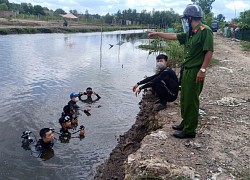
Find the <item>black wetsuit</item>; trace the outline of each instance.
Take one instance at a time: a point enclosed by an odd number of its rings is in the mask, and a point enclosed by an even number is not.
[[[78,111],[80,107],[77,105],[75,101],[70,100],[68,103],[70,110],[70,111],[74,111],[77,112]]]
[[[144,89],[150,87],[154,90],[159,98],[161,103],[172,102],[176,100],[177,99],[179,87],[178,86],[178,79],[176,74],[171,68],[167,67],[167,68],[152,76],[148,77],[141,81],[136,84],[140,85],[145,84],[139,88],[142,89]]]
[[[82,97],[83,95],[87,95],[87,93],[82,93],[84,94],[80,94],[78,97],[80,98],[78,99],[85,103],[93,103],[97,101],[101,98],[98,94],[94,94],[97,96],[97,99],[93,100],[91,96],[88,96],[86,100],[85,98],[83,101]]]
[[[66,130],[62,128],[60,130],[60,136],[65,137],[66,137],[70,138],[71,136],[71,134],[68,130],[67,128]]]
[[[60,130],[59,140],[63,143],[69,143],[69,142],[71,138],[71,134],[68,130],[67,128],[66,130],[62,128]]]
[[[61,118],[60,117],[59,122],[60,124],[60,120],[62,118],[63,119],[67,116],[68,116],[72,119],[71,120],[76,116],[77,116],[78,111],[74,113],[75,112],[70,110],[70,106],[69,105],[65,105],[67,106],[64,106],[62,114],[61,113]]]
[[[35,146],[36,150],[36,151],[41,152],[41,153],[48,149],[51,149],[53,147],[54,143],[52,142],[46,143],[41,139],[40,138]]]

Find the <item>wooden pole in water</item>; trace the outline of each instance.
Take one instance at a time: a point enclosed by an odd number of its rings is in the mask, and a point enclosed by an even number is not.
[[[102,36],[103,30],[101,26],[101,36],[100,49],[100,69],[102,66]]]

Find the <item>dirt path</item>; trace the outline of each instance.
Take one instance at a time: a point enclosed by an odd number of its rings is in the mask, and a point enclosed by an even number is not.
[[[170,126],[180,123],[179,102],[169,104],[167,109],[158,113],[152,112],[154,101],[150,93],[145,96],[141,106],[141,110],[137,118],[136,124],[125,135],[111,155],[105,166],[96,177],[96,179],[179,179],[218,179],[222,180],[235,179],[250,179],[250,73],[250,53],[241,51],[240,43],[215,35],[215,48],[214,57],[221,62],[216,66],[209,68],[204,89],[201,95],[201,103],[200,107],[204,109],[207,114],[200,117],[196,140],[183,140],[175,139],[172,135],[173,131]],[[125,147],[128,142],[130,147],[128,151],[120,152],[121,147]],[[132,137],[137,137],[136,133],[140,134],[141,142],[134,141]],[[161,127],[155,132],[151,125]],[[145,137],[141,138],[141,132],[143,132]],[[140,126],[143,124],[148,126]]]

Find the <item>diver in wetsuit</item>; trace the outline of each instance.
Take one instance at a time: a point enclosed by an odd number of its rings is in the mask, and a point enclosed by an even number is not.
[[[93,91],[91,87],[88,87],[86,90],[86,92],[79,92],[79,97],[78,95],[79,99],[80,100],[85,103],[93,103],[97,101],[101,98],[97,93]],[[87,95],[87,99],[82,99],[83,94],[84,95]],[[92,99],[92,95],[95,95],[97,98],[94,100]]]
[[[79,96],[79,94],[78,94],[74,92],[70,94],[70,99],[71,99],[68,103],[68,107],[66,107],[70,109],[66,111],[68,111],[72,114],[78,115],[80,114],[79,112],[80,108],[76,103]],[[88,116],[92,115],[88,112],[92,109],[89,108],[87,108],[82,111]]]
[[[54,155],[54,151],[52,148],[54,144],[53,142],[54,138],[53,129],[49,128],[44,128],[40,130],[40,135],[41,137],[42,138],[37,141],[35,135],[32,136],[35,138],[33,138],[29,135],[33,132],[29,131],[24,131],[22,136],[20,137],[23,138],[22,145],[22,147],[26,150],[31,150],[33,156],[43,158],[41,159],[47,160],[53,157]]]
[[[49,128],[45,128],[41,129],[39,134],[40,134],[41,139],[39,139],[35,146],[36,150],[40,152],[42,152],[48,149],[51,149],[53,147],[54,143],[53,144],[54,136],[53,131]]]
[[[59,138],[61,142],[66,143],[68,143],[71,137],[71,134],[75,134],[75,133],[79,132],[79,136],[80,138],[84,138],[85,133],[85,129],[84,126],[80,126],[80,130],[72,133],[70,131],[69,133],[69,128],[70,130],[72,126],[71,121],[71,120],[70,116],[64,116],[66,117],[61,117],[59,120],[59,122],[61,126]]]
[[[158,97],[159,99],[157,103],[159,103],[155,110],[158,111],[165,109],[167,107],[166,104],[168,102],[172,102],[176,100],[177,99],[179,87],[178,80],[176,73],[169,67],[168,66],[168,58],[165,54],[161,54],[156,57],[156,67],[158,72],[154,75],[147,78],[135,84],[132,89],[136,96],[140,93],[141,90],[147,88],[152,87],[152,88]]]
[[[80,108],[76,103],[77,101],[77,97],[78,99],[79,94],[73,92],[73,93],[70,94],[70,99],[71,99],[68,103],[70,110],[71,111],[76,114]]]
[[[78,126],[78,119],[79,113],[75,114],[77,113],[74,113],[74,111],[70,110],[70,106],[69,105],[65,105],[63,109],[63,111],[61,115],[61,118],[66,118],[64,117],[69,116],[71,121],[71,124],[73,128]]]

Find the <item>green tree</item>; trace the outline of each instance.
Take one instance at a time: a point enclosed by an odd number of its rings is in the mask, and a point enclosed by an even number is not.
[[[75,15],[79,15],[78,14],[77,10],[70,10],[69,12]]]
[[[113,16],[108,13],[107,13],[104,18],[105,22],[105,23],[112,24],[113,18]]]
[[[139,20],[141,24],[145,24],[145,25],[149,24],[151,20],[151,16],[150,13],[147,12],[147,10],[142,10],[140,16],[140,20]]]
[[[40,5],[35,5],[34,8],[34,15],[45,15],[45,13],[43,9]]]
[[[5,3],[8,7],[9,5],[9,1],[7,0],[0,0],[0,4],[1,4]]]
[[[209,12],[211,13],[204,14],[203,18],[204,16],[203,20],[204,24],[208,25],[209,26],[210,26],[213,20],[214,15],[212,14],[214,13]]]
[[[223,22],[225,20],[225,16],[221,14],[218,14],[216,18],[219,22]]]
[[[5,11],[9,10],[8,9],[8,5],[7,7],[6,3],[2,3],[1,5],[0,3],[0,10]]]
[[[34,14],[34,9],[31,3],[26,4],[28,3],[21,3],[21,6],[25,14]]]
[[[199,5],[203,10],[205,14],[206,14],[210,13],[212,9],[212,5],[215,0],[191,0],[193,3]]]
[[[85,15],[84,15],[87,20],[90,18],[90,15],[87,9],[85,11]]]
[[[122,19],[122,14],[120,10],[119,9],[115,15],[116,19],[116,23],[119,23],[120,24],[123,18]]]
[[[232,22],[239,25],[242,29],[250,29],[250,9],[248,10],[247,10],[243,12],[240,13],[240,17],[238,18],[232,19]]]
[[[55,15],[66,14],[66,12],[62,9],[58,8],[60,9],[56,9],[54,12]]]
[[[240,13],[240,21],[245,24],[248,24],[250,27],[250,9],[248,10],[247,10],[243,12]]]
[[[17,11],[21,14],[24,13],[24,12],[20,4],[13,3],[9,3],[8,9],[13,11]]]

